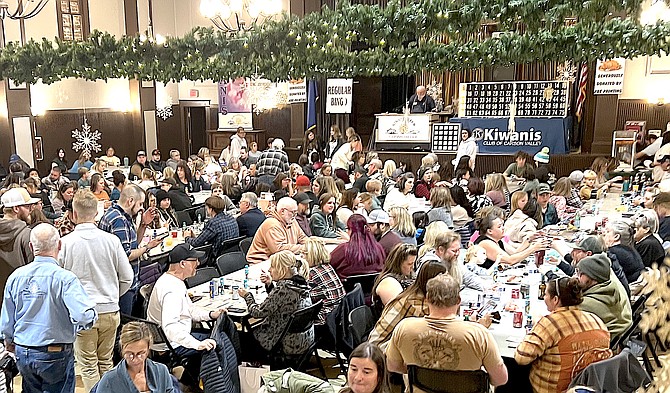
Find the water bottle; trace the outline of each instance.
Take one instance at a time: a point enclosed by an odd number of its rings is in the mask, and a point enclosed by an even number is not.
[[[129,165],[129,159],[126,155],[125,157],[124,155],[123,162],[124,167],[128,167]]]
[[[245,278],[246,279],[248,280],[249,276],[249,266],[247,263],[244,268]]]
[[[224,277],[220,277],[219,280],[219,295],[223,295],[224,293]]]

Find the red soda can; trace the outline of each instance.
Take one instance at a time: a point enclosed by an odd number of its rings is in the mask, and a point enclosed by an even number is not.
[[[545,254],[545,250],[543,249],[535,252],[534,257],[535,255],[535,265],[538,267],[542,265],[544,261]]]
[[[513,290],[512,288],[511,297],[513,299],[519,299],[520,297],[520,289],[514,288]]]
[[[521,328],[523,324],[523,312],[519,311],[515,311],[513,315],[513,327],[516,328]]]

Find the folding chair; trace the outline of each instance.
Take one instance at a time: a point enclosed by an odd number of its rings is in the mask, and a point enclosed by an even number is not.
[[[469,371],[441,370],[437,370],[421,367],[414,365],[408,365],[409,392],[414,393],[414,386],[427,393],[488,393],[490,389],[489,377],[487,373],[481,370]]]

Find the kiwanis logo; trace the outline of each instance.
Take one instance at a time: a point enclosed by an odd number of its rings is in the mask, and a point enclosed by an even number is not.
[[[541,131],[537,130],[532,127],[527,130],[508,131],[508,130],[503,131],[498,128],[484,128],[478,127],[473,129],[473,133],[475,140],[480,141],[482,145],[487,146],[542,146],[542,135]]]

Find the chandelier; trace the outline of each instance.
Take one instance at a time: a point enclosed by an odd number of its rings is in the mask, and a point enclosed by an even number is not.
[[[282,9],[282,0],[201,0],[200,6],[200,10],[203,16],[211,20],[214,25],[221,30],[229,33],[236,32],[244,32],[252,30],[255,23],[259,20],[281,13]]]
[[[16,7],[14,11],[10,11],[10,5],[8,1],[0,0],[0,19],[4,20],[8,17],[11,19],[28,19],[35,16],[41,12],[49,1],[50,0],[16,0]]]

